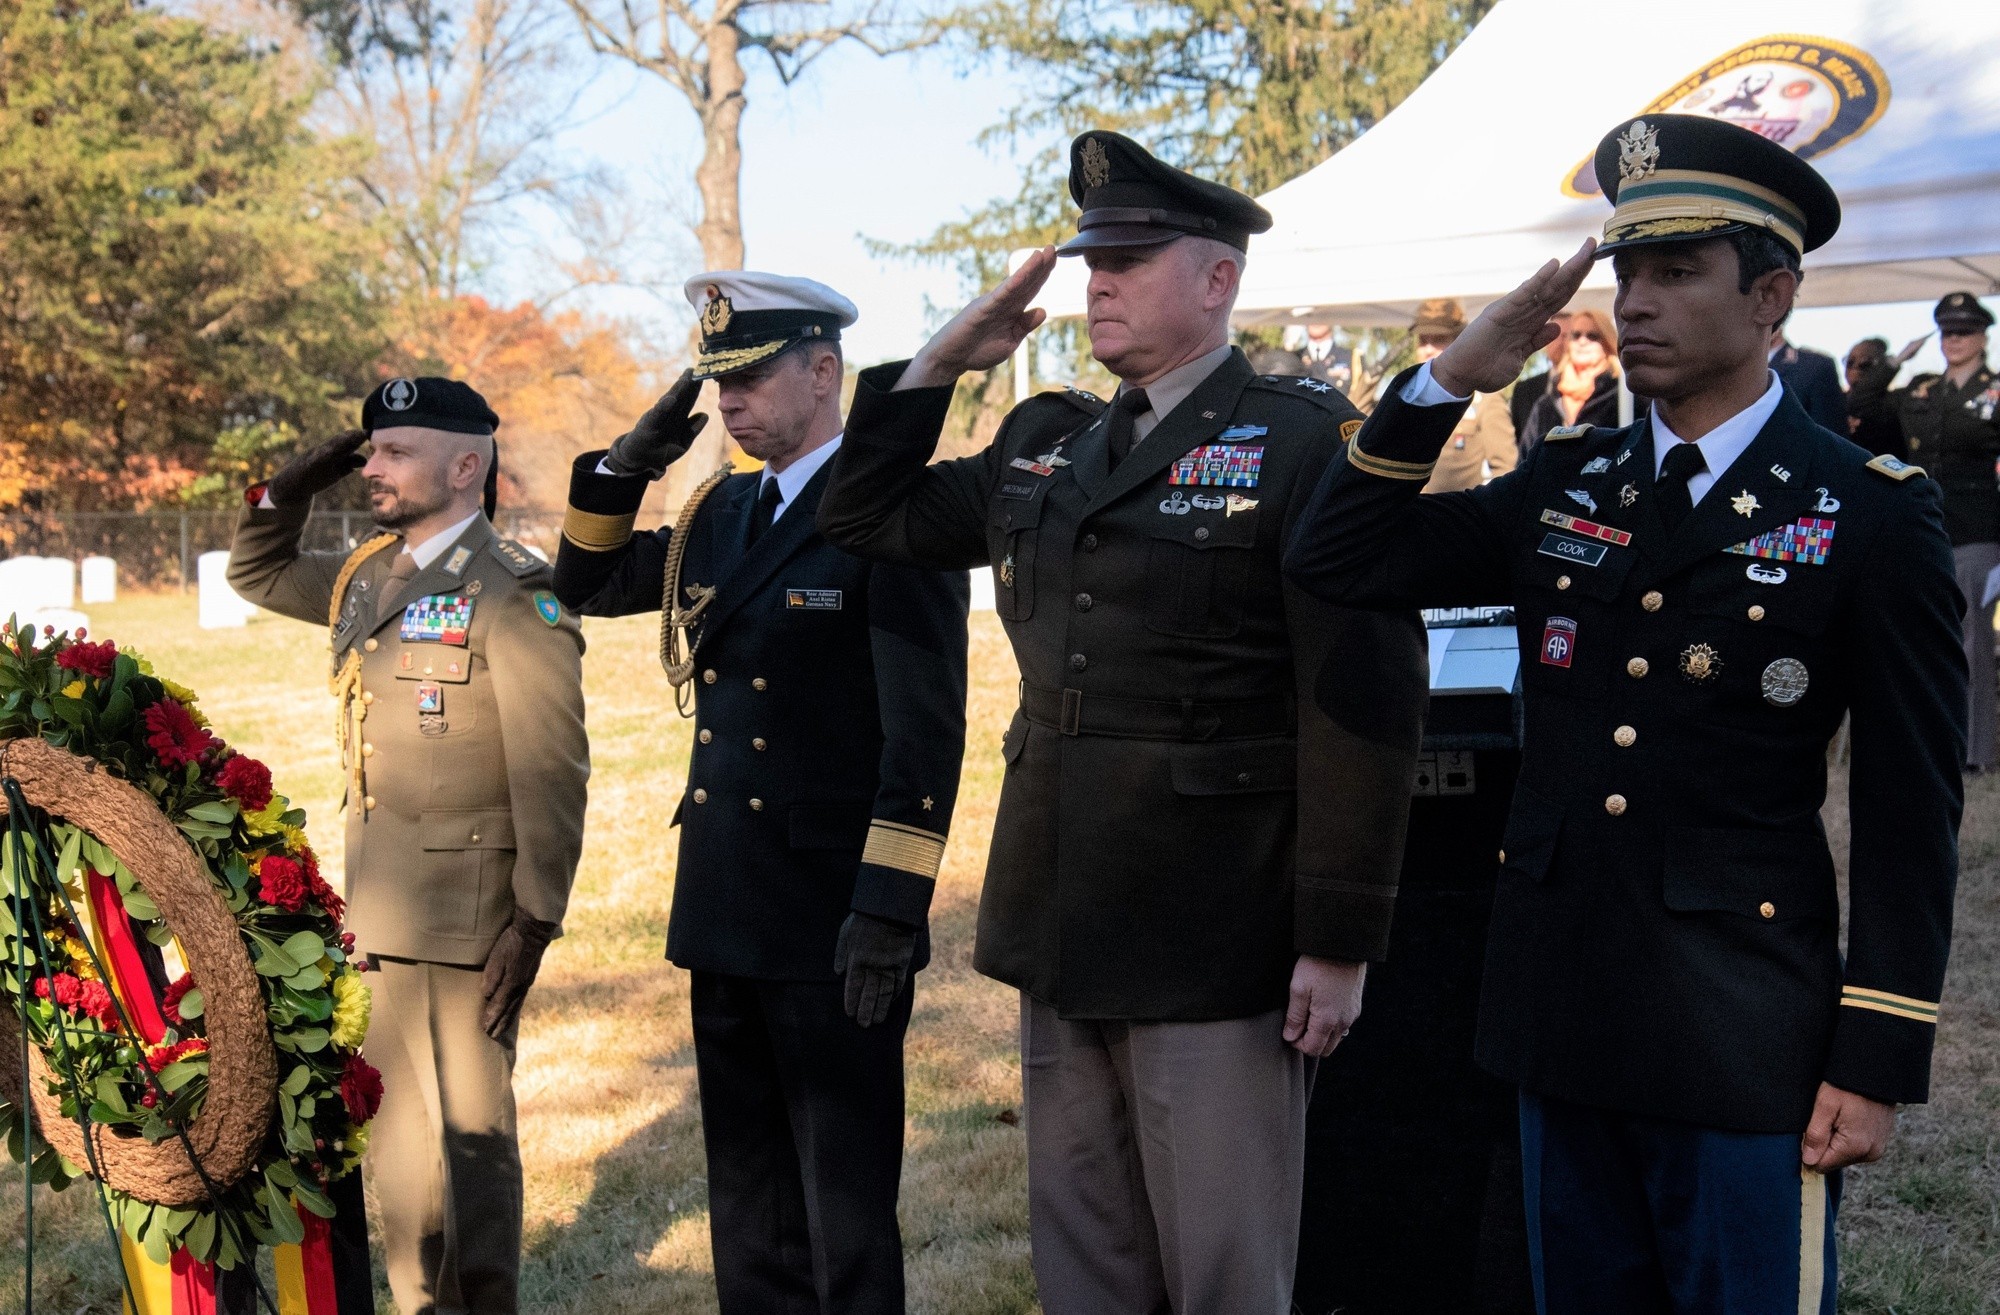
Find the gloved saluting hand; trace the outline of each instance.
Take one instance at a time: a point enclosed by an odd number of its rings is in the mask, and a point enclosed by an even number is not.
[[[604,461],[613,474],[660,479],[667,467],[686,453],[707,422],[708,416],[691,414],[702,384],[693,378],[691,370],[685,370],[668,391],[637,421],[631,430],[613,442]]]
[[[844,1009],[863,1028],[884,1022],[901,991],[913,958],[917,934],[913,929],[865,913],[851,912],[840,930],[836,943],[835,972],[845,974]]]
[[[296,456],[267,482],[266,491],[275,506],[293,506],[306,503],[364,465],[366,460],[358,450],[369,436],[364,430],[355,429],[344,433]]]
[[[543,954],[559,929],[556,924],[538,921],[517,909],[509,926],[502,931],[490,951],[484,970],[482,1026],[489,1037],[498,1038],[516,1021],[525,998],[537,975]]]

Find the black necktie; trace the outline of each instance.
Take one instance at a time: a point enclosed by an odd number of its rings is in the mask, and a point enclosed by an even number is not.
[[[1683,440],[1669,450],[1664,459],[1661,474],[1656,484],[1661,516],[1670,532],[1677,528],[1692,509],[1693,502],[1688,483],[1693,476],[1705,470],[1705,459],[1697,444]]]
[[[753,511],[748,534],[748,543],[753,546],[771,526],[776,512],[782,500],[782,493],[775,477],[763,480],[757,504]]]
[[[1150,409],[1150,402],[1144,389],[1132,389],[1121,393],[1114,401],[1107,431],[1111,465],[1114,469],[1129,453],[1134,443],[1136,417]]]

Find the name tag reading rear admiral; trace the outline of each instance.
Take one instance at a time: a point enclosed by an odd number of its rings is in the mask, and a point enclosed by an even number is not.
[[[831,589],[803,588],[786,588],[785,605],[788,610],[815,610],[830,611],[841,610],[843,605],[843,591]]]

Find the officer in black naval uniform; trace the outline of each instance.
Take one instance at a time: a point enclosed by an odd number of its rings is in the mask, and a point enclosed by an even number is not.
[[[1834,193],[1807,163],[1751,132],[1703,116],[1649,115],[1616,128],[1598,147],[1595,173],[1616,206],[1599,251],[1615,252],[1622,359],[1635,390],[1659,401],[1630,428],[1557,430],[1512,474],[1462,494],[1416,496],[1468,393],[1512,377],[1589,268],[1590,247],[1498,302],[1432,367],[1403,376],[1317,492],[1286,561],[1292,579],[1327,600],[1376,606],[1512,604],[1523,654],[1524,754],[1492,916],[1478,1046],[1481,1063],[1521,1087],[1526,1198],[1537,1291],[1544,1312],[1832,1311],[1839,1169],[1881,1155],[1899,1103],[1924,1101],[1955,888],[1965,673],[1956,635],[1960,608],[1936,485],[1916,467],[1867,453],[1813,423],[1766,366],[1767,335],[1795,296],[1799,255],[1828,240],[1840,218]],[[1850,914],[1844,962],[1835,871],[1821,823],[1827,744],[1846,714],[1852,720]]]
[[[1325,606],[1282,583],[1278,557],[1299,506],[1360,416],[1321,380],[1257,377],[1226,334],[1248,238],[1271,221],[1250,198],[1167,167],[1121,136],[1091,131],[1073,142],[1070,188],[1081,207],[1080,236],[1063,249],[1089,260],[1092,353],[1124,382],[1110,408],[1084,393],[1047,393],[1016,407],[984,453],[928,466],[959,372],[997,365],[1041,317],[1027,306],[1056,259],[1046,250],[949,324],[915,359],[864,371],[819,519],[829,540],[876,559],[943,568],[995,567],[998,607],[1022,671],[1022,704],[1003,742],[1007,765],[979,918],[976,967],[1022,991],[1032,1241],[1041,1306],[1053,1315],[1179,1310],[1286,1315],[1294,1270],[1311,1056],[1327,1054],[1358,1013],[1363,966],[1386,947],[1426,688],[1422,635],[1413,612],[1390,618]]]
[[[901,1313],[905,1303],[896,1208],[904,1122],[902,1045],[912,1006],[911,975],[928,961],[927,913],[955,801],[963,752],[968,594],[966,576],[870,564],[826,543],[813,520],[840,437],[841,329],[856,318],[848,299],[813,281],[733,270],[701,275],[686,285],[704,328],[700,361],[612,450],[578,458],[554,583],[564,601],[587,615],[631,615],[676,601],[663,648],[671,680],[694,690],[697,731],[685,792],[673,816],[682,831],[667,954],[691,973],[694,1034],[708,1163],[712,1247],[724,1315]],[[716,378],[724,424],[765,469],[713,479],[691,498],[674,528],[632,535],[646,485],[685,451],[706,418],[689,416],[702,380]]]
[[[1859,406],[1883,405],[1894,419],[1910,459],[1924,464],[1943,489],[1943,517],[1953,545],[1959,586],[1967,605],[1962,641],[1970,674],[1967,766],[1977,773],[2000,765],[2000,717],[1996,717],[1995,651],[1992,606],[1982,605],[1988,576],[2000,563],[2000,416],[2000,383],[1986,361],[1987,337],[1995,318],[1970,292],[1958,291],[1943,297],[1933,311],[1947,368],[1943,375],[1921,377],[1904,390],[1888,391],[1899,368],[1922,346],[1923,338],[1910,343],[1897,357],[1876,361],[1862,372],[1853,392]]]

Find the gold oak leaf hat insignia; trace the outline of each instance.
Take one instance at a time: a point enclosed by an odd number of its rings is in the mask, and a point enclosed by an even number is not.
[[[1094,129],[1072,140],[1068,188],[1080,211],[1077,236],[1059,248],[1059,255],[1075,255],[1093,249],[1160,245],[1186,235],[1206,236],[1246,251],[1250,235],[1268,231],[1274,220],[1252,197],[1163,163],[1135,141],[1114,132]]]
[[[756,271],[708,271],[686,281],[684,296],[696,310],[702,337],[693,373],[697,380],[716,378],[764,363],[802,342],[839,342],[841,330],[859,320],[855,304],[834,289],[811,279]]]
[[[1600,140],[1593,162],[1597,183],[1614,206],[1597,253],[1600,257],[1630,246],[1650,243],[1701,240],[1747,229],[1765,229],[1800,254],[1816,249],[1832,237],[1840,224],[1841,208],[1834,191],[1813,166],[1782,145],[1746,128],[1702,114],[1647,114],[1620,124]]]

